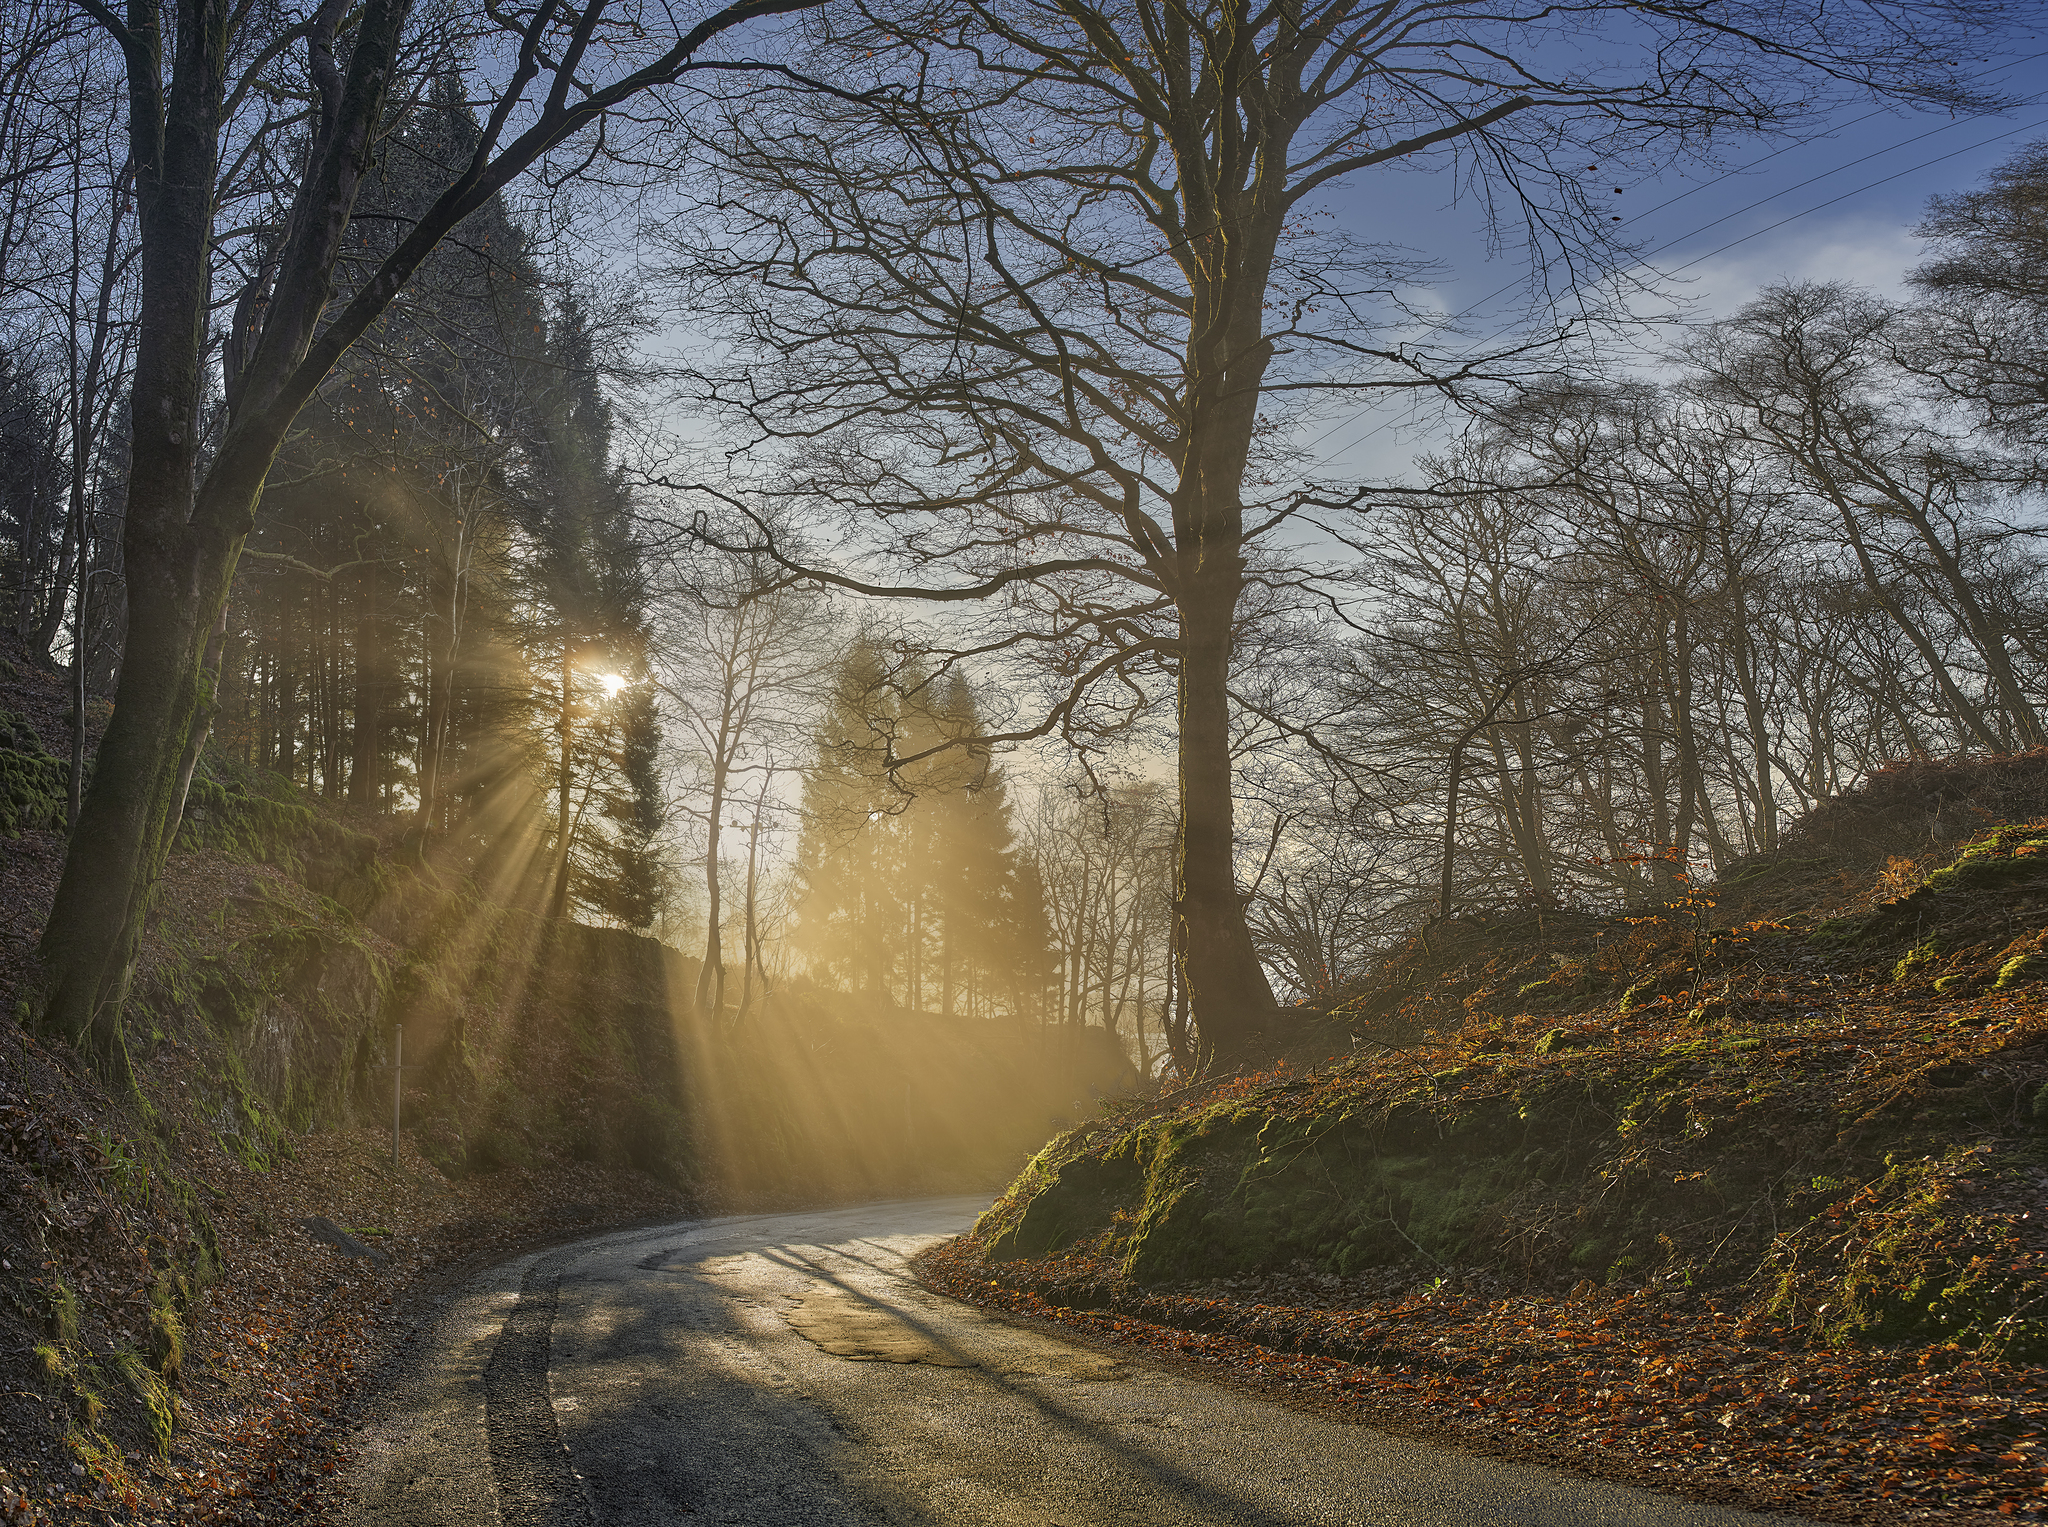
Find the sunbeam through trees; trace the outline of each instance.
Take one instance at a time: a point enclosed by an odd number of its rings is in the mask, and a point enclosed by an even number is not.
[[[367,1332],[459,1260],[642,1219],[965,1192],[999,1197],[923,1274],[953,1294],[1187,1353],[1202,1329],[1420,1417],[1528,1388],[1501,1352],[1433,1362],[1393,1329],[1427,1308],[1456,1344],[1605,1300],[1577,1342],[1730,1344],[1874,1376],[1893,1349],[2007,1407],[1901,1445],[1892,1475],[1810,1492],[1766,1401],[1717,1394],[1713,1424],[1611,1373],[1536,1427],[1651,1415],[1765,1506],[1880,1518],[1894,1489],[1927,1500],[1945,1452],[1973,1511],[2046,1516],[2048,1219],[2032,1207],[2048,1110],[2048,188],[2036,9],[1940,0],[1596,0],[1566,8],[1428,0],[742,0],[675,9],[640,1],[16,0],[0,6],[0,1124],[0,1349],[0,1518],[44,1522],[201,1501],[190,1437],[236,1440],[247,1510],[293,1399],[235,1378],[221,1311],[268,1308],[309,1352],[330,1295]],[[351,1265],[316,1299],[275,1238],[300,1234]],[[1828,177],[1966,127],[1924,162],[1842,192]]]

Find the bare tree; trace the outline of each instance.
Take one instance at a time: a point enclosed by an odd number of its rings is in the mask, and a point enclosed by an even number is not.
[[[739,0],[682,30],[656,8],[604,0],[416,17],[408,0],[316,0],[301,7],[230,7],[203,0],[134,0],[120,13],[99,0],[75,0],[122,50],[141,253],[140,321],[130,416],[132,474],[125,527],[129,633],[117,697],[42,941],[43,1021],[126,1074],[122,1013],[145,912],[171,841],[211,704],[221,613],[269,466],[294,418],[346,350],[391,302],[436,244],[519,175],[588,133],[584,155],[602,152],[601,128],[623,107],[691,73],[733,67],[699,55],[720,36],[759,16],[809,8],[819,0]],[[473,152],[370,276],[333,311],[333,273],[350,236],[351,214],[409,58],[447,59],[462,32],[475,56],[494,51],[482,129]],[[302,146],[275,236],[255,241],[217,373],[208,337],[223,193],[246,171],[246,157],[281,152],[279,103],[306,103],[290,124]],[[218,424],[202,451],[201,423],[214,386],[221,400]]]
[[[681,808],[704,828],[702,864],[706,903],[705,949],[694,999],[701,1012],[714,1017],[724,1009],[727,975],[722,931],[726,916],[723,888],[724,833],[732,810],[750,810],[743,959],[749,996],[759,953],[755,895],[760,833],[775,777],[806,740],[825,680],[838,658],[828,613],[818,596],[797,588],[762,589],[772,581],[741,559],[721,559],[717,566],[693,569],[687,586],[671,592],[652,650],[653,674],[671,723],[687,749],[693,780]]]
[[[1995,749],[2039,745],[2048,734],[2017,672],[2003,631],[1967,567],[1984,488],[2005,476],[1976,449],[1937,430],[1899,401],[1891,344],[1900,322],[1895,308],[1841,284],[1773,287],[1734,319],[1712,329],[1692,348],[1697,394],[1719,408],[1727,435],[1770,454],[1833,519],[1872,596],[1916,647],[1953,713],[1979,744]],[[1944,612],[1966,644],[1982,679],[1980,694],[1966,693],[1930,627],[1896,589],[1895,572],[1902,572]]]
[[[43,437],[39,449],[25,453],[17,430],[8,443],[17,490],[7,495],[15,546],[12,623],[34,659],[49,664],[69,613],[76,628],[89,587],[94,512],[108,479],[106,446],[132,349],[135,293],[131,186],[121,128],[118,83],[105,40],[66,5],[33,0],[0,20],[0,305],[0,348],[8,358],[3,370],[42,398]],[[25,467],[36,490],[17,491]]]
[[[2039,211],[2048,192],[2048,141],[2023,146],[1978,189],[1932,200],[1917,233],[1934,243],[1935,257],[1911,275],[1923,299],[1910,318],[1899,358],[1917,376],[2015,445],[2039,454],[2048,417],[2048,234]]]
[[[1945,47],[1975,24],[1964,6],[1866,6],[1596,3],[1571,10],[1329,0],[1311,6],[934,0],[834,11],[811,66],[880,92],[875,110],[736,107],[721,138],[727,176],[689,234],[686,304],[740,343],[733,369],[697,376],[698,396],[725,413],[771,463],[753,490],[846,516],[849,559],[823,567],[735,529],[708,533],[782,559],[790,575],[880,595],[990,604],[968,649],[1038,660],[1043,700],[1007,737],[1062,736],[1084,747],[1171,689],[1181,809],[1174,890],[1181,959],[1205,1045],[1232,1059],[1257,1051],[1276,1007],[1244,917],[1233,802],[1231,669],[1245,593],[1275,575],[1255,566],[1259,542],[1332,494],[1300,487],[1280,457],[1284,427],[1307,407],[1421,389],[1448,391],[1515,371],[1535,341],[1464,362],[1402,337],[1411,257],[1314,232],[1323,199],[1342,181],[1424,167],[1454,178],[1527,232],[1538,261],[1604,268],[1614,159],[1642,168],[1748,131],[1780,129],[1839,86],[1912,101],[1949,98]]]
[[[1058,1016],[1076,1027],[1092,1020],[1121,1036],[1127,1023],[1141,1069],[1149,1069],[1145,1024],[1154,993],[1165,993],[1170,950],[1173,809],[1162,785],[1152,781],[1102,787],[1084,778],[1042,788],[1026,826],[1023,844],[1036,870],[1055,947],[1060,953]]]
[[[1324,659],[1329,691],[1347,706],[1324,731],[1343,740],[1342,765],[1321,768],[1336,801],[1349,785],[1367,844],[1387,848],[1382,899],[1435,907],[1650,901],[1675,891],[1678,876],[1776,846],[1780,820],[1896,757],[2023,741],[2020,719],[2048,687],[2048,671],[2026,615],[2048,576],[2025,531],[2027,474],[1974,441],[1940,431],[1875,337],[1893,321],[1849,292],[1775,292],[1692,349],[1700,369],[1667,388],[1560,380],[1491,413],[1455,452],[1426,461],[1422,487],[1361,521],[1352,650]],[[1293,866],[1318,855],[1284,843],[1265,945],[1287,960],[1313,922],[1293,894]]]

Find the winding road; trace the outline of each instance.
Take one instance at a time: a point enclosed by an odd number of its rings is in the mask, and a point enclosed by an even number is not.
[[[1783,1521],[1432,1446],[1290,1409],[1143,1357],[1128,1358],[1023,1329],[919,1287],[904,1263],[918,1248],[970,1225],[979,1201],[949,1198],[701,1221],[599,1236],[499,1266],[444,1302],[427,1339],[358,1441],[348,1527],[725,1527],[1169,1527],[1460,1527],[1505,1523],[1725,1527]]]

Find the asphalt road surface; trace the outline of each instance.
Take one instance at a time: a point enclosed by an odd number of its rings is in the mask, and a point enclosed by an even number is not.
[[[347,1522],[353,1527],[726,1527],[1125,1527],[1425,1527],[1512,1523],[1716,1527],[1782,1521],[1441,1448],[1304,1413],[1190,1376],[1176,1366],[1050,1338],[921,1289],[904,1258],[971,1223],[979,1202],[953,1198],[703,1221],[601,1236],[499,1266],[444,1303],[429,1340],[360,1438]]]

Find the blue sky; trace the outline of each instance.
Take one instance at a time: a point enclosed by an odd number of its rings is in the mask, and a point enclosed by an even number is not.
[[[2012,50],[2020,56],[1980,78],[2028,102],[2000,116],[1967,119],[1849,105],[1833,114],[1827,134],[1793,146],[1755,143],[1735,147],[1718,170],[1697,169],[1631,185],[1615,201],[1629,234],[1645,243],[1648,260],[1701,321],[1731,313],[1765,284],[1782,278],[1848,280],[1886,293],[1904,295],[1906,273],[1923,255],[1912,232],[1930,196],[1972,187],[2025,142],[2048,137],[2048,57],[2025,56],[2048,44],[2046,37]],[[1476,343],[1511,316],[1495,293],[1517,281],[1523,270],[1509,256],[1488,260],[1477,209],[1430,198],[1427,176],[1399,185],[1357,186],[1332,202],[1355,230],[1374,225],[1443,262],[1445,278],[1433,282],[1425,298],[1452,314],[1479,305],[1464,327]],[[1342,421],[1326,417],[1302,433],[1321,478],[1400,475],[1414,452],[1442,436],[1430,416],[1390,405]]]

